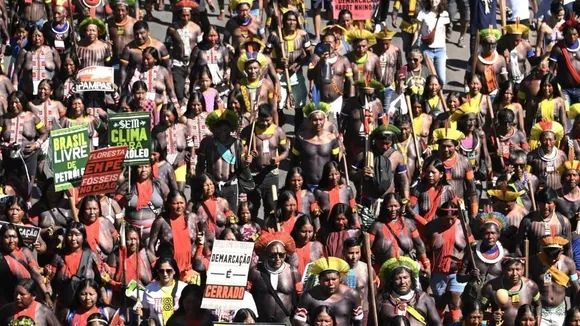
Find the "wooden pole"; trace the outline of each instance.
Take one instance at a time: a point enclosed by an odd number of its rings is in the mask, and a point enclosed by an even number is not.
[[[272,198],[274,202],[277,202],[278,198],[277,186],[274,183],[271,187],[272,193]],[[276,219],[276,231],[279,232],[281,231],[281,227],[279,222],[277,218]],[[265,213],[266,215],[266,212]]]
[[[480,42],[480,36],[478,31],[477,30],[475,40],[472,57],[471,74],[472,78],[476,73],[476,69],[478,60],[478,54]]]
[[[277,0],[273,1],[273,3],[275,16],[277,20],[277,29],[279,41],[280,51],[281,51],[280,56],[281,54],[282,59],[287,59],[286,51],[284,47],[285,45],[285,41],[283,38],[281,24],[282,26],[282,20],[280,17],[280,13]],[[293,109],[294,103],[291,84],[290,79],[290,75],[288,65],[284,65],[284,70],[286,79],[287,97],[290,101],[292,107],[286,109]]]
[[[420,152],[416,134],[415,134],[413,121],[414,117],[413,116],[410,98],[410,96],[406,95],[405,98],[406,103],[408,108],[408,112],[411,122],[411,135],[412,139],[415,149],[417,157],[417,166],[419,170],[419,172],[422,172],[422,164],[421,152]]]
[[[370,301],[370,309],[369,313],[373,319],[374,325],[379,325],[377,310],[375,287],[374,283],[373,274],[373,270],[371,256],[371,249],[369,235],[367,232],[363,232],[365,249],[365,254],[367,262],[368,282]]]
[[[469,235],[470,233],[466,223],[466,218],[464,213],[465,205],[463,201],[464,200],[459,199],[460,205],[459,212],[461,225],[467,245],[467,250],[470,257],[470,261],[472,264],[473,268],[476,268],[476,266],[472,248],[470,243],[469,242]]]
[[[506,1],[504,0],[500,0],[501,21],[502,27],[501,26],[502,34],[505,34],[506,30],[507,20],[506,14],[507,16],[506,9]]]

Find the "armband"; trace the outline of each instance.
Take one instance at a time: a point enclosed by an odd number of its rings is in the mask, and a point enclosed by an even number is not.
[[[539,301],[541,296],[540,297],[540,293],[538,290],[538,293],[533,297],[533,301]]]
[[[401,165],[399,165],[396,169],[396,170],[398,174],[402,174],[407,172],[407,168],[405,164]]]
[[[295,156],[299,156],[300,155],[300,151],[298,150],[294,147],[292,148],[292,152]]]
[[[37,130],[42,128],[44,125],[42,121],[41,121],[35,125],[35,127]]]
[[[572,273],[574,274],[570,275],[570,281],[575,282],[578,280],[578,274],[576,273]]]
[[[332,155],[338,155],[340,151],[340,148],[336,147],[337,148],[333,148],[332,151]]]
[[[279,144],[281,145],[285,145],[287,142],[288,141],[284,138],[285,139],[280,139]]]

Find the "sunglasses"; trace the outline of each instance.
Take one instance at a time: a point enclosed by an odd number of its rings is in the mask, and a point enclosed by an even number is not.
[[[174,270],[172,269],[159,269],[157,272],[160,274],[173,274],[174,272]]]
[[[270,256],[272,258],[276,258],[276,257],[280,258],[284,258],[286,255],[286,253],[271,253]]]

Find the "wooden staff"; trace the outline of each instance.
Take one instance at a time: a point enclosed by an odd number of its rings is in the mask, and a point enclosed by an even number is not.
[[[139,21],[140,13],[139,4],[139,0],[136,0],[135,3],[135,17],[136,21]]]
[[[283,38],[281,24],[282,26],[282,20],[280,17],[280,13],[277,0],[273,2],[273,6],[277,21],[277,29],[279,41],[280,50],[282,59],[288,59],[285,48],[285,41]],[[288,65],[287,63],[284,67],[285,76],[286,78],[287,98],[290,99],[290,104],[292,107],[287,109],[294,109],[294,101],[291,84],[290,79],[290,75]]]
[[[408,112],[411,122],[411,135],[413,143],[415,148],[417,159],[417,166],[420,172],[421,172],[423,163],[422,160],[421,156],[421,152],[419,151],[419,147],[416,134],[415,135],[413,120],[413,116],[410,98],[410,96],[406,94],[405,99],[408,108]]]
[[[524,246],[525,264],[525,275],[523,275],[527,278],[529,274],[529,240],[527,236],[527,231],[525,234]],[[532,208],[535,212],[537,209],[537,207],[531,179],[528,179],[528,184],[530,196],[530,198],[532,202]]]
[[[75,54],[76,53],[77,47],[77,41],[75,33],[76,30],[74,24],[74,14],[72,5],[71,0],[67,0],[69,17],[70,27],[72,42],[72,50]]]
[[[480,42],[480,36],[478,31],[477,30],[476,34],[474,46],[473,50],[472,59],[471,77],[474,78],[472,77],[476,74],[476,70],[478,59],[478,54]]]
[[[507,19],[506,15],[507,15],[506,5],[506,1],[504,0],[500,0],[501,21],[502,27],[502,34],[505,34],[506,32]]]
[[[466,224],[466,218],[464,213],[465,205],[463,201],[464,200],[459,199],[460,206],[459,210],[461,226],[463,231],[467,246],[466,246],[470,259],[470,261],[474,269],[478,268],[476,266],[474,257],[472,247],[470,243],[469,238],[470,233],[468,228]]]
[[[370,300],[370,312],[374,322],[374,325],[379,325],[378,318],[376,303],[376,297],[374,284],[372,263],[371,256],[371,249],[369,235],[367,232],[363,232],[364,241],[366,258],[367,262],[368,281]]]
[[[491,129],[496,142],[496,149],[502,152],[497,154],[501,163],[502,168],[505,169],[505,164],[503,156],[503,150],[500,146],[499,139],[496,129],[495,125],[495,121],[494,115],[493,106],[491,102],[490,96],[482,94],[482,96],[486,96],[486,103],[489,110],[489,113],[491,121]]]
[[[277,202],[278,198],[278,195],[276,183],[271,186],[272,194],[272,198],[274,202]],[[276,231],[279,232],[281,231],[281,227],[279,222],[277,218],[276,219]]]

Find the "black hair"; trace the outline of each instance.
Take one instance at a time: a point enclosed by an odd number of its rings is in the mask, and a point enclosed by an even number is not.
[[[357,247],[357,246],[361,247],[362,245],[362,244],[359,238],[353,237],[352,237],[345,239],[343,242],[343,250],[345,250],[345,251],[353,247]]]
[[[20,286],[24,288],[26,291],[30,293],[32,297],[36,297],[36,296],[38,293],[38,287],[35,281],[34,280],[29,278],[30,279],[23,279],[18,282],[16,286]]]
[[[22,219],[20,222],[24,224],[28,224],[30,221],[28,214],[28,206],[26,202],[22,197],[18,196],[10,196],[7,201],[6,203],[5,210],[5,214],[7,217],[9,216],[8,212],[11,206],[16,205],[21,208],[24,214]]]
[[[448,183],[446,177],[445,168],[444,164],[442,160],[436,156],[430,156],[424,161],[423,166],[423,177],[422,181],[427,184],[427,169],[430,165],[431,166],[435,167],[441,174],[440,180],[439,181],[439,185],[447,185]]]
[[[268,118],[273,117],[274,113],[274,110],[271,104],[267,103],[262,103],[264,104],[260,104],[257,109],[258,111],[258,117],[263,118]]]
[[[66,240],[70,232],[74,229],[78,230],[81,234],[83,237],[82,249],[87,249],[89,248],[86,230],[85,225],[80,222],[72,221],[67,227],[65,231],[65,239],[64,243],[63,248],[64,253],[68,253],[70,252],[70,248],[68,247],[68,243]]]
[[[298,233],[304,225],[312,225],[313,227],[313,235],[311,239],[309,240],[311,241],[315,240],[316,236],[316,233],[314,229],[314,222],[311,216],[309,215],[303,214],[298,217],[290,234],[291,236],[295,241],[296,242],[298,237]]]
[[[80,293],[84,290],[88,288],[93,288],[97,295],[97,301],[95,304],[96,307],[102,307],[105,305],[102,297],[99,285],[94,279],[82,279],[79,284],[74,295],[73,306],[77,312],[82,307],[82,303],[80,299]]]
[[[465,318],[474,312],[478,311],[482,313],[484,312],[484,308],[482,303],[480,301],[472,300],[463,300],[463,305],[461,309],[462,315]]]
[[[514,325],[521,325],[521,321],[523,317],[526,313],[530,313],[535,319],[537,315],[535,307],[529,304],[524,304],[518,308],[517,315],[516,313],[515,321]],[[536,326],[537,324],[538,320],[536,318]],[[566,325],[566,323],[563,324]]]
[[[355,228],[355,218],[354,213],[352,209],[349,205],[342,203],[336,203],[332,208],[330,212],[328,220],[327,225],[333,226],[333,223],[336,218],[340,215],[344,215],[346,218],[348,222],[347,229],[351,229]]]
[[[147,22],[143,20],[139,20],[135,22],[133,26],[133,32],[136,34],[138,30],[144,29],[147,31],[149,31],[149,26]]]
[[[334,310],[331,306],[325,305],[318,305],[317,307],[312,310],[309,317],[310,317],[310,325],[314,325],[316,319],[319,314],[324,313],[325,313],[330,316],[333,322],[333,325],[337,326],[336,319],[336,315]]]
[[[158,272],[162,264],[167,263],[171,266],[174,271],[173,276],[174,280],[178,282],[180,275],[180,271],[174,258],[173,257],[161,256],[155,263],[153,270],[155,277],[155,279],[158,279]]]
[[[86,207],[89,202],[96,202],[99,210],[99,212],[98,216],[101,216],[101,210],[100,201],[97,197],[93,195],[89,195],[89,196],[84,197],[81,201],[79,209],[79,219],[82,220],[85,216],[85,211]]]
[[[558,196],[555,190],[550,187],[545,187],[536,193],[536,201],[540,203],[545,203],[554,202],[558,197]]]
[[[149,46],[142,50],[142,55],[146,54],[150,54],[155,60],[156,65],[158,65],[160,63],[161,57],[159,52],[155,47]]]
[[[497,116],[498,123],[508,123],[511,125],[513,125],[515,121],[515,114],[513,110],[505,108],[503,108],[498,111]]]
[[[318,188],[326,190],[328,188],[329,184],[328,180],[329,178],[330,172],[334,169],[339,172],[342,177],[342,173],[340,173],[340,169],[338,163],[334,161],[329,161],[324,165],[321,178],[319,182]],[[341,182],[343,181],[339,180],[339,184],[343,183]]]
[[[233,319],[234,324],[235,323],[243,323],[246,319],[251,318],[255,321],[257,321],[257,318],[255,314],[252,309],[246,308],[242,308],[237,311]]]
[[[553,90],[553,94],[552,95],[554,98],[563,96],[562,95],[558,82],[557,76],[551,73],[548,73],[542,77],[540,84],[540,90],[538,93],[538,97],[543,98],[544,96],[544,88],[546,84],[547,83],[548,83],[552,86]]]
[[[307,183],[305,181],[305,175],[304,170],[300,167],[297,166],[290,169],[287,173],[284,186],[285,189],[290,189],[291,185],[291,180],[294,175],[297,174],[301,176],[303,180],[302,187],[302,189],[308,189]]]
[[[135,94],[138,90],[143,90],[146,92],[148,91],[148,87],[146,83],[144,81],[140,80],[133,82],[131,89],[131,94]]]

